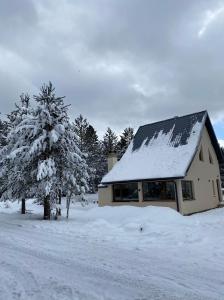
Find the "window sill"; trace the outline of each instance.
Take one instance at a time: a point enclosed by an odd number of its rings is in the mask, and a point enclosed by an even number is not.
[[[127,200],[121,199],[123,200],[114,200],[112,201],[118,203],[127,202],[139,202],[139,200]]]
[[[195,201],[197,199],[183,199],[183,201]]]
[[[164,199],[148,199],[150,200],[146,199],[143,199],[143,202],[176,202],[176,200]]]

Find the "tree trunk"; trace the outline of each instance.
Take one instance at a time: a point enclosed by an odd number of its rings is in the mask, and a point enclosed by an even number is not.
[[[61,201],[62,195],[61,189],[59,189],[59,205],[61,205]],[[58,215],[61,216],[61,206],[58,210]]]
[[[71,197],[70,196],[68,197],[67,197],[66,201],[67,215],[67,220],[69,216],[69,212]]]
[[[25,214],[26,213],[26,209],[25,198],[22,198],[21,203],[21,214]]]
[[[51,211],[50,208],[50,197],[49,195],[45,197],[44,200],[44,218],[45,220],[49,220],[50,218]]]

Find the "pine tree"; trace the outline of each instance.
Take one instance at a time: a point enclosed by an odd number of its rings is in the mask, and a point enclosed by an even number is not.
[[[86,145],[87,141],[86,140],[87,130],[89,126],[89,122],[88,124],[86,117],[85,119],[81,114],[75,119],[74,126],[74,130],[78,138],[79,149],[83,152],[85,153],[86,151]]]
[[[25,203],[26,193],[26,189],[24,188],[28,186],[28,182],[25,177],[30,178],[28,173],[29,171],[23,163],[21,163],[23,152],[19,152],[18,149],[23,149],[26,145],[25,141],[21,138],[21,134],[17,131],[17,127],[30,113],[30,99],[29,95],[22,94],[20,97],[20,103],[15,105],[16,109],[8,115],[9,122],[7,122],[7,129],[9,130],[6,142],[6,145],[2,148],[1,153],[1,196],[11,198],[18,198],[21,202],[21,213],[25,214],[26,210]]]
[[[11,160],[15,157],[20,169],[20,175],[25,182],[26,188],[29,188],[29,192],[39,196],[39,200],[44,206],[44,219],[50,219],[51,211],[53,211],[56,218],[59,214],[59,206],[60,197],[63,190],[69,200],[73,194],[83,195],[87,191],[88,187],[87,182],[88,178],[87,167],[84,157],[78,146],[78,139],[69,121],[68,112],[68,106],[64,105],[64,97],[56,97],[54,88],[50,82],[49,85],[44,85],[41,89],[39,95],[33,97],[38,105],[33,112],[18,124],[16,129],[12,130],[11,136],[14,137],[18,133],[21,142],[11,150],[8,156]],[[29,170],[29,180],[27,177],[27,170]]]
[[[82,150],[86,157],[86,161],[88,166],[89,176],[89,192],[96,193],[97,187],[101,180],[103,175],[105,175],[105,164],[102,155],[102,145],[99,140],[95,129],[89,123],[86,118],[79,114],[79,117],[75,119],[74,126],[74,130],[78,137],[79,142],[79,146]]]
[[[88,188],[87,183],[88,176],[86,163],[83,155],[78,146],[78,137],[75,135],[69,122],[67,111],[68,107],[64,105],[63,97],[56,97],[51,82],[48,86],[43,86],[40,95],[35,97],[35,99],[39,105],[37,112],[37,120],[36,124],[39,129],[30,151],[36,155],[38,155],[37,174],[37,179],[41,188],[44,186],[44,191],[45,195],[44,199],[45,211],[45,218],[50,218],[49,207],[52,208],[56,207],[58,203],[57,200],[59,194],[59,190],[63,187],[69,197],[73,194],[79,194],[81,195],[86,192]],[[42,146],[41,152],[38,146],[38,145]]]
[[[120,137],[120,139],[118,143],[118,154],[119,158],[121,158],[125,152],[134,136],[134,129],[130,127],[126,127]]]
[[[100,151],[99,149],[100,156],[98,165],[97,176],[98,182],[99,184],[103,176],[107,173],[108,168],[107,157],[108,159],[108,154],[112,152],[117,152],[118,148],[118,139],[116,134],[108,126],[108,128],[104,136],[103,135],[103,139],[100,143]]]
[[[102,140],[103,146],[103,151],[106,156],[111,152],[115,152],[117,151],[118,143],[118,139],[115,133],[115,132],[112,131],[111,128],[108,127],[108,128],[103,138],[103,142]]]
[[[107,162],[108,156],[108,152],[106,152],[104,146],[103,141],[100,141],[99,144],[99,158],[97,163],[97,167],[96,174],[97,185],[100,184],[101,181],[103,177],[108,171],[108,160]]]
[[[7,116],[9,121],[8,122],[9,129],[14,128],[23,120],[24,116],[28,115],[30,112],[30,96],[27,94],[21,94],[19,103],[15,103],[15,110],[14,110],[10,113]]]
[[[6,121],[2,121],[0,118],[0,149],[2,149],[5,145],[6,147],[7,141],[7,136],[9,128],[8,127],[8,122]]]
[[[101,179],[102,178],[100,173],[101,165],[101,147],[96,131],[93,127],[93,126],[89,125],[86,131],[85,142],[85,148],[87,155],[87,164],[89,168],[90,173],[89,171],[90,176],[89,181],[90,193],[95,193],[97,189],[98,184],[100,183]]]

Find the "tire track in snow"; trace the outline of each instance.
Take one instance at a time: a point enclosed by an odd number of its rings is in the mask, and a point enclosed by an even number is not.
[[[63,236],[54,232],[49,232],[47,226],[45,231],[40,227],[25,226],[25,222],[12,223],[1,221],[0,244],[2,253],[6,263],[3,267],[3,274],[7,274],[13,282],[13,268],[17,268],[18,281],[15,285],[15,293],[12,299],[18,299],[27,300],[26,293],[36,292],[39,298],[34,293],[31,299],[59,299],[67,300],[78,299],[90,300],[99,299],[129,299],[141,300],[145,299],[162,300],[177,300],[189,299],[193,300],[219,299],[218,297],[212,298],[201,296],[194,291],[191,291],[187,285],[184,286],[185,278],[193,277],[192,271],[189,267],[189,273],[181,271],[181,262],[175,266],[172,266],[172,262],[164,258],[159,261],[158,256],[148,255],[145,250],[141,252],[119,248],[115,245],[105,242],[91,240],[90,236],[67,235]],[[24,290],[25,282],[30,283],[30,289]],[[24,277],[19,273],[28,270],[28,273],[25,272]],[[5,285],[10,284],[6,280]],[[5,300],[8,298],[0,299]]]

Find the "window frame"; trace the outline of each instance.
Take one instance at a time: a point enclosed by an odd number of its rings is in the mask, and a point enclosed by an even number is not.
[[[139,202],[139,195],[138,190],[139,192],[138,187],[138,182],[129,182],[125,183],[117,183],[113,184],[112,190],[113,194],[113,202]],[[120,186],[124,185],[122,186],[126,185],[130,185],[132,184],[136,184],[137,186],[137,199],[130,199],[126,198],[120,199],[119,200],[115,199],[115,186],[119,186],[120,184]],[[120,189],[121,195],[122,198],[122,189]]]
[[[152,181],[148,180],[150,181],[143,181],[142,184],[142,194],[143,202],[151,202],[149,201],[156,202],[176,202],[177,200],[177,196],[176,185],[175,181],[170,180],[168,181],[159,180],[157,181]],[[154,198],[148,199],[146,199],[146,197],[144,193],[144,184],[146,184],[147,183],[161,183],[165,184],[168,183],[172,183],[174,188],[174,198],[172,199],[166,198],[164,199],[158,198],[152,199]]]
[[[209,149],[208,148],[209,162],[210,164],[214,164],[213,157]]]
[[[204,155],[203,148],[201,145],[199,153],[199,161],[204,162]]]
[[[194,182],[191,180],[181,180],[181,184],[182,196],[183,201],[194,201],[195,199],[194,186]],[[189,198],[185,198],[183,194],[183,184],[187,184],[185,183],[190,183],[191,191],[191,196],[193,196]]]

